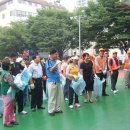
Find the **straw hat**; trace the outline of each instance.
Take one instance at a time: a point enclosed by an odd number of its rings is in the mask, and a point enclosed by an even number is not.
[[[77,56],[75,56],[70,59],[74,60],[79,60],[79,57]]]
[[[105,49],[101,48],[100,47],[99,51],[105,51]]]

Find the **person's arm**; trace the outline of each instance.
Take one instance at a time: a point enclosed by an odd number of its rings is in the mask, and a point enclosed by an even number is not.
[[[58,65],[57,62],[53,67],[49,68],[49,71],[52,72],[55,70]]]
[[[31,77],[29,82],[30,84],[31,89],[34,89],[35,87],[33,77]],[[28,68],[28,69],[31,73],[33,76],[33,69],[31,64]]]
[[[69,65],[66,70],[66,76],[68,77],[73,78],[75,77],[71,74],[70,73]]]
[[[80,74],[83,75],[83,71],[84,67],[83,68],[83,63],[81,63],[80,66]]]
[[[4,80],[9,83],[12,88],[17,89],[19,88],[14,84],[14,82],[12,76],[9,72],[8,75],[7,73],[4,77]]]
[[[94,62],[90,61],[92,62],[92,69],[94,76],[95,74],[95,66]]]
[[[112,76],[113,73],[112,66],[113,62],[111,58],[109,62],[108,65],[109,63],[109,69]]]

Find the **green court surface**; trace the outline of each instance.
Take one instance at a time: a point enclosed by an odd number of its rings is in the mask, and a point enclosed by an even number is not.
[[[33,114],[29,108],[26,108],[27,112],[28,110],[28,115],[24,116],[18,115],[17,113],[17,120],[18,120],[20,124],[19,126],[15,126],[12,128],[5,128],[2,124],[2,119],[0,119],[0,130],[8,130],[6,129],[15,130],[130,130],[130,89],[125,89],[123,84],[124,78],[120,79],[117,85],[119,90],[119,93],[115,95],[114,96],[111,92],[110,85],[107,89],[107,90],[110,95],[109,97],[102,97],[100,101],[92,104],[86,103],[88,104],[83,103],[83,97],[80,97],[80,100],[81,108],[70,110],[67,103],[65,103],[64,108],[64,112],[63,114],[59,114],[53,117],[50,117],[47,112],[47,102],[46,104],[45,102],[46,110],[39,110]]]

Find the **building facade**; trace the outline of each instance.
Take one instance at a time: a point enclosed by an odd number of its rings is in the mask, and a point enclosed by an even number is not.
[[[27,19],[30,16],[35,16],[37,14],[37,10],[43,8],[63,8],[62,6],[58,4],[50,3],[44,0],[2,0],[0,3],[0,26],[9,26],[11,22],[19,21],[23,21]]]

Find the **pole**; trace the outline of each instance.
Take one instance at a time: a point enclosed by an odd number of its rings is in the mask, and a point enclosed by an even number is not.
[[[81,56],[81,16],[79,14],[79,56]]]

